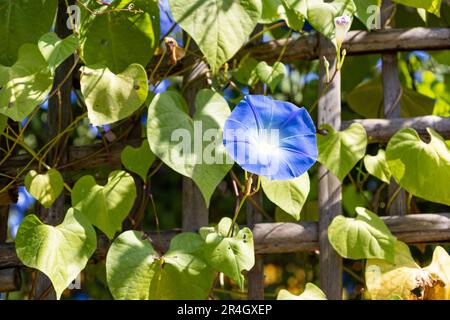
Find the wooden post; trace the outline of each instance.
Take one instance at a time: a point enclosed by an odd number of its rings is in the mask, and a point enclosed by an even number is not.
[[[20,290],[21,284],[21,279],[19,270],[15,268],[10,268],[6,269],[0,269],[0,292],[9,292],[16,291]],[[5,244],[7,239],[9,209],[9,205],[0,205],[0,245]],[[13,200],[9,196],[9,192],[5,192],[6,196],[8,196],[8,202]]]
[[[400,101],[402,94],[402,88],[399,80],[398,69],[397,52],[391,52],[381,54],[382,62],[382,75],[384,98],[384,114],[386,119],[400,118]],[[389,197],[391,197],[398,192],[398,193],[391,206],[389,212],[390,215],[405,215],[407,210],[406,203],[406,195],[405,190],[401,189],[399,191],[399,186],[392,177],[389,187]],[[381,24],[383,29],[388,29],[394,26],[394,22],[393,17],[395,13],[395,5],[389,0],[383,0],[381,8]]]
[[[342,259],[334,250],[329,242],[328,235],[328,227],[334,217],[341,213],[341,183],[338,178],[331,173],[322,165],[319,166],[319,194],[318,198],[319,210],[319,235],[320,257],[320,287],[325,293],[328,299],[338,300],[342,298]],[[338,72],[334,78],[327,91],[320,97],[318,107],[318,125],[327,123],[337,130],[340,130],[341,122],[341,98],[340,73]],[[329,72],[330,76],[334,74],[336,67],[336,56],[330,48],[334,45],[329,40],[322,36],[319,36],[320,75],[319,90],[321,93],[326,85],[326,75],[323,56],[325,55],[330,65]]]
[[[248,299],[253,300],[264,300],[264,272],[263,255],[255,255],[255,264],[253,268],[249,271],[248,276]],[[262,217],[255,207],[248,202],[247,203],[246,211],[247,215],[247,224],[252,230],[254,226],[262,221]],[[258,192],[253,198],[258,205],[262,206],[262,193]]]
[[[71,123],[72,119],[71,93],[72,87],[72,77],[69,73],[74,64],[74,57],[73,55],[67,59],[56,69],[52,91],[53,92],[58,85],[61,85],[60,89],[49,100],[48,115],[49,139],[53,139]],[[52,206],[48,210],[42,209],[40,213],[42,221],[50,225],[58,225],[63,221],[65,214],[65,191],[63,191]],[[60,0],[58,4],[58,8],[55,28],[55,32],[60,38],[64,38],[72,34],[73,31],[68,29],[66,23],[69,17],[65,0]],[[45,299],[54,300],[56,296],[49,279],[42,273],[38,272],[36,278],[36,286],[34,299]],[[62,137],[49,154],[47,161],[51,167],[66,163],[68,159],[68,153],[66,137]],[[68,0],[68,6],[75,4],[75,0]],[[61,84],[65,79],[65,83]]]
[[[182,227],[183,231],[191,231],[196,232],[200,227],[208,225],[208,219],[209,213],[205,202],[200,190],[190,178],[183,177],[182,194]],[[183,74],[183,95],[188,104],[191,117],[195,112],[195,101],[197,93],[202,89],[210,86],[209,77],[208,78],[209,71],[208,64],[194,55],[189,55],[183,60],[184,66],[192,66]],[[196,51],[198,49],[195,43],[191,40],[189,48],[189,51]]]
[[[21,286],[21,279],[19,269],[15,268],[10,268],[8,269],[0,269],[0,292],[11,292],[20,290]]]

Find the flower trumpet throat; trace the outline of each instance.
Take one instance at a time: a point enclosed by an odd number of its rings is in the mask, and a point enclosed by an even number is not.
[[[337,49],[338,47],[339,51],[346,37],[351,25],[351,19],[348,15],[345,15],[337,17],[334,19],[335,29],[335,38]]]

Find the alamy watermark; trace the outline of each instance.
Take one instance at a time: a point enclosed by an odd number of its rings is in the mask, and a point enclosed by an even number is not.
[[[123,12],[142,13],[143,11],[139,9],[135,9],[134,3],[132,1],[126,8],[118,9],[102,10],[98,9],[94,10],[89,9],[88,5],[80,3],[80,5],[71,5],[67,7],[67,13],[69,17],[66,22],[66,27],[70,30],[78,31],[80,27],[81,23],[81,13],[82,7],[92,15],[99,15],[106,14],[114,12]],[[96,1],[99,5],[100,4],[104,6],[108,6],[112,4],[112,2]]]
[[[280,134],[278,129],[265,129],[261,128],[258,130],[226,129],[223,133],[221,129],[211,128],[203,130],[203,121],[193,121],[193,130],[182,128],[173,130],[170,137],[170,144],[169,153],[170,161],[176,165],[221,164],[233,164],[235,159],[241,164],[263,166],[268,174],[272,175],[278,173],[280,162],[280,147],[281,143]],[[232,146],[225,150],[224,141]]]
[[[366,22],[366,26],[368,30],[377,30],[381,29],[381,9],[379,6],[375,5],[370,5],[369,7],[368,5],[366,12],[368,15],[367,21]]]

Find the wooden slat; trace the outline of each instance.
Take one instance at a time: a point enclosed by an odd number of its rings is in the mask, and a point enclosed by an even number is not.
[[[371,32],[365,31],[353,31],[349,32],[342,47],[347,50],[347,55],[356,55],[398,51],[427,50],[443,50],[450,49],[450,28],[422,28],[380,30]],[[249,54],[256,59],[271,62],[277,60],[284,46],[286,46],[285,52],[282,58],[282,62],[294,62],[302,60],[311,60],[319,58],[318,47],[318,35],[312,35],[302,36],[297,39],[276,40],[242,50],[238,55],[238,58]],[[328,54],[333,52],[333,49],[329,49],[329,52],[323,52]]]
[[[343,46],[347,51],[347,55],[354,55],[371,54],[395,51],[432,50],[445,50],[450,49],[450,28],[419,28],[379,30],[370,32],[366,31],[350,31]],[[253,57],[258,60],[270,63],[276,62],[285,46],[286,48],[283,55],[281,61],[285,63],[295,62],[303,60],[313,60],[319,58],[318,49],[318,34],[312,34],[295,38],[269,41],[263,44],[251,45],[244,48],[236,55],[235,59],[239,60],[248,55]],[[183,64],[173,67],[166,62],[158,69],[157,76],[162,76],[179,72],[183,69]],[[149,74],[151,74],[157,63],[160,57],[157,55],[147,67]]]
[[[308,252],[319,250],[319,234],[317,222],[300,222],[296,223],[257,223],[252,230],[254,235],[255,253],[259,255],[298,252]],[[399,240],[411,244],[437,244],[450,242],[450,213],[430,213],[428,214],[414,214],[403,216],[387,216],[381,217],[393,234]],[[5,244],[0,244],[0,269],[19,267],[23,266],[16,254],[13,242]],[[108,239],[103,236],[98,236],[97,249],[92,258],[94,262],[105,260],[110,243]],[[181,232],[181,229],[161,231],[161,241],[163,250],[167,250],[171,239],[177,234]],[[149,235],[152,239],[156,239],[156,233],[150,233]]]
[[[319,259],[320,269],[320,287],[325,293],[328,299],[337,300],[342,299],[342,259],[335,251],[331,245],[328,238],[328,228],[333,218],[340,214],[341,210],[341,200],[342,196],[341,183],[338,178],[331,173],[322,164],[319,167],[318,199],[319,211],[319,239],[320,255]],[[319,98],[318,109],[318,125],[326,123],[339,130],[341,123],[341,82],[340,71],[334,77],[326,92]],[[335,72],[337,65],[336,53],[330,54],[326,54],[333,45],[327,38],[321,36],[320,41],[320,48],[319,56],[325,56],[330,63],[329,73],[331,77]],[[326,86],[327,79],[324,64],[324,60],[320,58],[319,77],[319,94],[323,91]]]
[[[255,251],[260,254],[284,253],[289,252],[312,251],[319,249],[318,236],[318,224],[315,222],[305,222],[301,223],[268,223],[256,225],[253,231],[255,244]],[[443,243],[450,242],[450,213],[442,213],[440,214],[418,214],[402,216],[387,216],[382,218],[392,233],[396,236],[398,240],[411,244],[424,243]]]
[[[373,143],[386,142],[398,131],[405,128],[412,128],[416,130],[421,137],[428,137],[427,128],[431,128],[440,134],[445,139],[450,139],[450,117],[424,116],[422,117],[387,119],[361,119],[346,121],[343,122],[341,126],[341,130],[345,129],[353,123],[359,123],[364,126],[365,129],[369,138],[369,143]]]

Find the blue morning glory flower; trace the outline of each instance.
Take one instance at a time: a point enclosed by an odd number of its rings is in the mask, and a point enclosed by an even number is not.
[[[275,180],[286,180],[298,177],[304,173],[316,162],[318,154],[316,139],[316,129],[312,120],[305,108],[300,108],[288,102],[274,100],[269,97],[258,95],[247,95],[235,108],[226,122],[224,127],[223,142],[229,155],[246,171]]]

